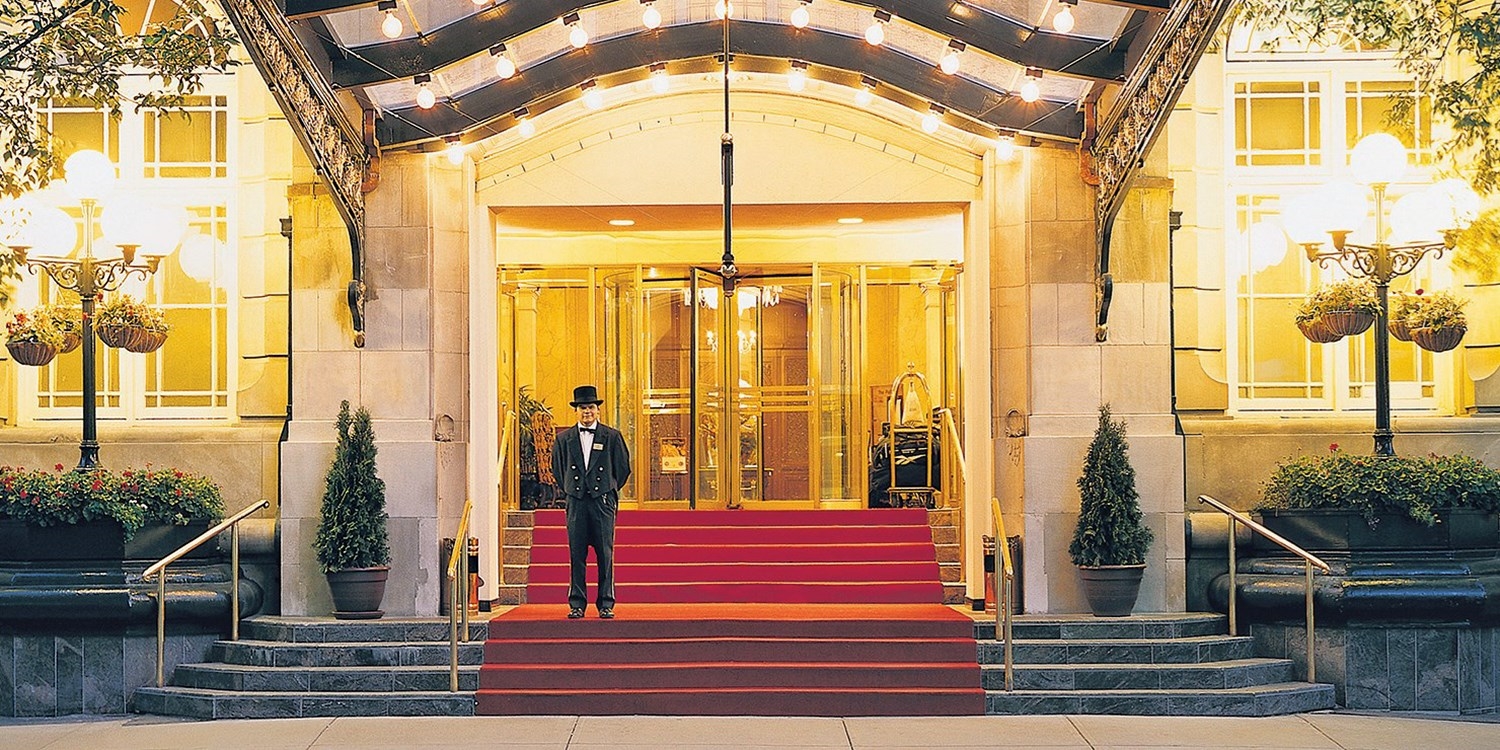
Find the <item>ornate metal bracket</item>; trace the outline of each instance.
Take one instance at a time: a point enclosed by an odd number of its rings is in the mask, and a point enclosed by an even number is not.
[[[364,344],[364,259],[362,249],[365,221],[364,185],[370,158],[358,131],[343,118],[334,93],[317,72],[317,67],[298,43],[287,19],[283,16],[273,0],[221,0],[221,6],[238,31],[246,47],[330,193],[348,229],[353,265],[349,299],[357,347]]]
[[[1126,194],[1145,157],[1164,128],[1174,106],[1194,68],[1235,0],[1180,0],[1173,5],[1124,86],[1117,103],[1092,146],[1092,168],[1098,179],[1096,198],[1096,341],[1105,341],[1112,287],[1109,266],[1112,226]]]

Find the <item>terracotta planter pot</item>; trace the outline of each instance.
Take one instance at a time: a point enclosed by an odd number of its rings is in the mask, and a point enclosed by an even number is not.
[[[1457,327],[1433,328],[1419,328],[1411,329],[1411,336],[1413,341],[1423,348],[1433,352],[1443,352],[1451,350],[1458,346],[1466,332],[1466,327],[1459,326]]]
[[[380,608],[390,568],[386,566],[340,570],[326,573],[335,609],[333,614],[336,619],[378,619],[385,614]]]
[[[1137,599],[1145,565],[1124,565],[1091,567],[1079,566],[1084,592],[1093,614],[1100,617],[1122,617],[1130,615]]]
[[[167,338],[167,333],[145,329],[135,329],[125,343],[124,348],[135,353],[149,353],[155,351],[161,347]]]
[[[1387,326],[1388,330],[1393,337],[1399,340],[1408,342],[1412,340],[1410,330],[1404,320],[1397,320],[1393,319],[1388,322]]]
[[[1325,326],[1335,333],[1341,336],[1350,336],[1362,334],[1372,326],[1376,319],[1374,314],[1362,311],[1351,310],[1325,312],[1321,320]]]
[[[1343,337],[1329,328],[1321,319],[1310,321],[1300,321],[1296,324],[1305,337],[1315,343],[1332,343]]]
[[[7,342],[6,346],[12,359],[21,364],[31,366],[43,366],[51,362],[58,353],[58,348],[45,343],[32,341]]]

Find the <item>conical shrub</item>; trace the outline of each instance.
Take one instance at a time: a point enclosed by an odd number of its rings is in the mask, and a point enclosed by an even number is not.
[[[1135,472],[1129,461],[1125,422],[1112,420],[1108,404],[1100,408],[1098,426],[1087,452],[1082,473],[1077,482],[1081,498],[1080,515],[1069,550],[1074,565],[1089,567],[1143,564],[1154,535],[1144,524],[1135,483]]]
[[[320,521],[314,544],[318,560],[324,572],[388,565],[390,559],[385,498],[385,484],[376,473],[376,448],[368,411],[362,406],[351,416],[349,401],[344,400],[337,421],[338,438],[335,457],[327,474]]]

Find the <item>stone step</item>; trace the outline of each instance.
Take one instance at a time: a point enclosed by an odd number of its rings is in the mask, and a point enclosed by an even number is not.
[[[1086,664],[1052,665],[1016,664],[1013,677],[1014,688],[1025,690],[1182,690],[1191,689],[1214,690],[1290,682],[1296,679],[1294,667],[1290,660],[1278,659],[1249,658],[1202,664]],[[999,665],[983,665],[982,670],[982,684],[987,689],[1002,689],[1004,685],[1004,668]]]
[[[319,643],[383,642],[388,643],[438,642],[448,643],[450,635],[450,621],[446,618],[384,618],[377,620],[335,620],[272,616],[259,616],[244,620],[241,624],[241,634],[244,639],[304,644]],[[469,625],[469,640],[483,641],[487,636],[487,622],[471,618]]]
[[[230,664],[267,667],[362,667],[447,666],[450,661],[450,646],[446,643],[399,643],[383,641],[322,643],[294,643],[242,639],[238,641],[217,641],[210,650],[209,660]],[[483,640],[459,643],[459,662],[463,665],[477,665],[483,662]]]
[[[526,603],[527,584],[521,583],[516,584],[504,584],[498,587],[495,602],[500,605],[517,605]]]
[[[147,687],[136,690],[132,699],[132,711],[207,719],[378,716],[471,716],[474,712],[474,693],[438,691],[390,692],[245,692],[183,687]]]
[[[1013,648],[1014,663],[1039,664],[1200,664],[1254,658],[1253,640],[1248,637],[1210,636],[1195,636],[1175,639],[1017,639]],[[1003,644],[992,639],[979,641],[979,661],[982,665],[1003,663]]]
[[[173,673],[172,686],[177,687],[247,692],[439,692],[449,690],[451,676],[449,666],[349,667],[271,667],[216,663],[179,665]],[[478,666],[462,666],[459,670],[459,690],[472,692],[477,689],[479,673]]]
[[[1196,716],[1271,716],[1335,708],[1333,685],[1298,682],[1282,682],[1273,684],[1212,690],[1194,689],[1145,690],[986,690],[986,713],[1005,715],[1040,714],[1110,714]]]
[[[1138,614],[1120,618],[1101,618],[1090,615],[1018,615],[1012,621],[1012,634],[1018,641],[1026,639],[1165,639],[1216,635],[1223,636],[1227,631],[1227,619],[1224,615],[1193,613]],[[996,626],[993,613],[975,621],[975,637],[980,640],[995,639]]]

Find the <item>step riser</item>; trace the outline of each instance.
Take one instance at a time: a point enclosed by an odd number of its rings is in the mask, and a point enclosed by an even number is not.
[[[724,563],[818,563],[929,562],[932,556],[932,544],[874,544],[732,545],[727,546],[682,544],[621,546],[617,543],[615,557],[617,566],[639,564],[696,564],[708,560]],[[506,562],[518,565],[533,564],[569,564],[568,546],[564,543],[532,546],[529,556]]]
[[[1329,709],[1334,707],[1332,685],[1315,685],[1289,690],[1271,691],[1255,695],[1198,693],[1189,695],[1116,695],[1098,696],[1057,694],[1050,692],[1038,694],[991,692],[986,693],[987,713],[1002,715],[1075,714],[1149,715],[1164,716],[1270,716]]]
[[[1295,678],[1291,662],[1279,663],[1249,667],[1158,669],[1080,670],[1019,667],[1014,672],[1013,686],[1019,690],[1214,690],[1291,681]],[[983,673],[983,687],[990,690],[1004,689],[1004,669],[997,667],[985,667]]]
[[[1251,658],[1255,655],[1253,645],[1248,639],[1225,639],[1205,643],[1183,643],[1168,641],[1150,644],[1101,644],[1097,641],[1085,644],[1034,645],[1018,640],[1013,649],[1013,658],[1016,663],[1037,664],[1191,664]],[[991,641],[979,643],[979,663],[988,665],[1003,664],[1003,645]]]
[[[835,689],[863,689],[896,686],[908,688],[946,689],[971,689],[978,680],[978,668],[952,665],[886,666],[829,665],[823,664],[804,667],[771,667],[742,664],[707,664],[672,668],[644,667],[579,667],[562,670],[547,668],[507,668],[485,666],[478,684],[485,689],[524,691],[549,690],[634,690],[667,689],[711,691],[720,688]]]
[[[765,563],[656,565],[616,561],[615,574],[617,586],[624,582],[647,583],[695,583],[700,582],[733,583],[761,582],[837,584],[852,581],[921,583],[938,580],[939,567],[933,562],[873,563],[856,564],[840,563],[815,563],[788,565],[769,565]],[[529,567],[528,582],[534,584],[567,584],[570,577],[569,563],[534,563]]]
[[[663,643],[646,640],[634,641],[568,641],[492,640],[485,645],[485,662],[491,664],[627,664],[721,662],[755,663],[768,662],[853,662],[864,663],[917,662],[963,662],[973,659],[973,641],[914,641],[897,649],[890,648],[890,644],[850,640],[837,641],[743,640],[716,639],[673,643],[665,653]]]
[[[394,643],[447,642],[450,636],[448,622],[409,622],[391,621],[307,623],[288,624],[263,621],[252,617],[241,623],[240,638],[248,640],[273,641],[302,644],[387,642]],[[483,640],[487,634],[487,622],[470,620],[470,640]]]
[[[940,601],[943,589],[936,583],[815,584],[748,583],[637,584],[616,582],[617,601],[639,603],[930,603]],[[528,588],[528,602],[542,604],[567,604],[567,586],[558,584],[531,584]],[[593,596],[596,587],[589,586],[589,596]]]
[[[331,670],[280,671],[257,668],[234,670],[205,665],[182,665],[174,673],[171,684],[180,687],[256,692],[418,692],[449,690],[450,674],[447,668],[419,672],[381,673],[362,672],[355,674]],[[460,690],[472,691],[478,688],[479,670],[471,666],[460,669],[459,677]]]
[[[500,618],[491,622],[491,637],[497,639],[522,639],[545,640],[552,638],[583,639],[700,639],[734,637],[796,640],[817,638],[839,640],[850,638],[919,640],[924,639],[966,639],[968,634],[961,623],[909,620],[860,621],[856,623],[842,620],[812,621],[742,620],[727,623],[715,621],[644,621],[625,619],[605,621],[592,617],[583,620],[519,621]]]
[[[1018,640],[1160,639],[1224,636],[1227,630],[1227,622],[1221,615],[1168,622],[1151,622],[1112,621],[1059,623],[1055,622],[1029,622],[1023,619],[1014,620],[1012,626],[1013,637]],[[985,615],[985,619],[975,622],[974,635],[979,640],[995,640],[996,627],[992,611]]]
[[[616,545],[621,548],[635,546],[673,544],[703,544],[706,538],[723,535],[738,546],[832,543],[837,544],[914,543],[925,542],[931,545],[933,536],[927,527],[889,526],[847,527],[693,527],[683,528],[626,526],[622,523],[616,527]],[[533,545],[567,545],[566,529],[561,526],[538,526],[533,531]]]
[[[450,651],[447,645],[432,644],[428,645],[354,646],[327,645],[317,646],[290,644],[252,645],[241,642],[220,642],[213,647],[209,659],[230,664],[267,667],[386,667],[411,666],[447,666],[450,662]],[[462,665],[476,665],[482,662],[482,643],[460,643],[459,660]]]
[[[921,509],[836,510],[757,510],[753,511],[699,510],[685,512],[681,510],[629,510],[619,511],[619,525],[693,527],[717,527],[728,526],[754,528],[770,526],[867,525],[926,525],[930,522],[928,512]],[[534,511],[531,526],[565,526],[565,512],[559,508]]]
[[[729,716],[881,716],[979,715],[983,708],[983,695],[979,693],[951,695],[929,693],[807,693],[788,691],[747,695],[718,692],[697,692],[690,694],[633,693],[628,695],[600,694],[478,694],[477,713],[489,715],[684,715]]]
[[[472,695],[430,696],[372,695],[357,697],[284,696],[205,697],[158,692],[158,688],[142,688],[135,693],[133,709],[138,712],[210,719],[328,717],[367,716],[470,716],[474,714],[474,700]]]

